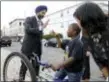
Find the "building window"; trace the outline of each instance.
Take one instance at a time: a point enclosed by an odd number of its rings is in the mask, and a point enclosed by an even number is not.
[[[19,23],[20,27],[22,23],[20,21]]]

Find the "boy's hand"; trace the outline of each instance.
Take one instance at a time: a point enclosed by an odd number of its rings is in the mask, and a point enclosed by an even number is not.
[[[55,63],[51,64],[51,68],[55,71],[61,68],[63,68],[63,62],[59,62],[61,63]]]
[[[57,70],[60,69],[60,65],[58,64],[52,64],[51,67],[55,72]]]
[[[53,29],[51,32],[52,35],[56,36],[57,34]]]
[[[58,33],[57,33],[53,30],[52,30],[51,34],[55,36],[55,37],[59,37]]]

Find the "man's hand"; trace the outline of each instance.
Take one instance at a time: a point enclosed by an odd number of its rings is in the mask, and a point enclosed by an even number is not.
[[[50,20],[49,19],[44,23],[43,27],[46,28]]]

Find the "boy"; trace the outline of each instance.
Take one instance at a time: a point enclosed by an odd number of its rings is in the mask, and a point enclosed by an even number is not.
[[[80,81],[82,75],[83,63],[84,60],[83,55],[83,47],[80,40],[79,41],[79,36],[76,36],[80,33],[80,29],[76,23],[74,23],[70,25],[67,32],[69,38],[70,37],[73,39],[70,41],[67,40],[61,43],[61,41],[60,41],[58,36],[56,36],[57,38],[59,47],[64,48],[62,49],[66,49],[65,50],[68,55],[68,58],[65,58],[65,60],[63,64],[62,69],[60,64],[59,67],[54,65],[53,63],[52,65],[53,70],[55,68],[59,69],[57,68],[61,68],[56,74],[56,76],[55,80],[59,80],[57,79],[63,80],[67,74],[68,76],[69,81],[77,82],[81,82]],[[54,35],[56,35],[55,32]]]

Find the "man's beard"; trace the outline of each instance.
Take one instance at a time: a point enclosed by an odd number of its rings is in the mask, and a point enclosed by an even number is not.
[[[38,15],[39,20],[40,19],[43,19],[45,17],[42,15]]]

